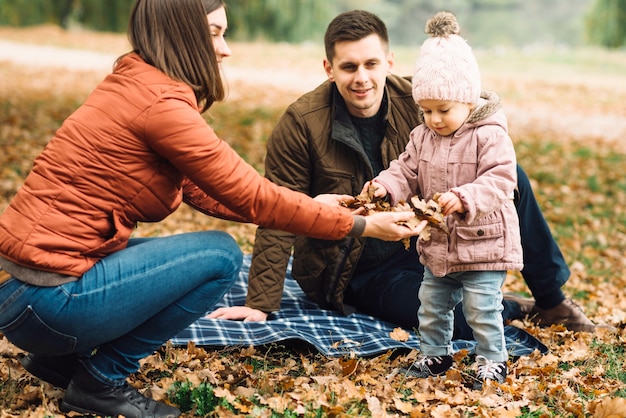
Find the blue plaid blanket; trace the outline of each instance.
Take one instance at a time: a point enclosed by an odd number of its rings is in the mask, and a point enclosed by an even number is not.
[[[393,349],[419,349],[419,340],[415,332],[408,330],[410,336],[407,341],[396,341],[390,337],[390,332],[394,330],[395,325],[361,313],[357,313],[347,316],[335,311],[321,309],[305,295],[297,283],[291,276],[290,262],[286,278],[280,311],[271,315],[266,322],[246,322],[201,318],[172,339],[173,345],[184,346],[191,340],[197,345],[217,347],[234,346],[256,346],[288,340],[302,340],[310,344],[326,356],[335,357],[351,354],[362,356],[375,355]],[[517,327],[505,326],[505,335],[510,356],[528,355],[536,349],[543,353],[547,353],[547,347],[534,337]],[[247,280],[251,259],[251,255],[246,255],[239,278],[216,307],[244,305],[247,291]],[[455,340],[452,347],[456,351],[467,348],[471,353],[475,347],[476,341]]]

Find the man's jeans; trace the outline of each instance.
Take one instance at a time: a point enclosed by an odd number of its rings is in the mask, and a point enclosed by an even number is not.
[[[169,339],[212,309],[238,276],[242,261],[242,252],[231,236],[220,231],[206,231],[164,237],[131,239],[127,248],[102,259],[76,281],[53,287],[41,287],[29,285],[12,278],[0,285],[0,331],[15,345],[28,352],[48,356],[79,353],[86,358],[85,366],[103,382],[115,385],[122,384],[128,375],[138,370],[139,360],[151,354]]]
[[[521,240],[523,251],[524,266],[521,273],[533,296],[538,299],[545,295],[559,291],[569,278],[570,270],[559,247],[554,238],[537,202],[528,177],[518,164],[517,168],[518,184],[514,200],[517,210],[520,223]]]
[[[422,302],[418,312],[420,339],[420,349],[423,354],[429,356],[452,355],[453,319],[453,309],[463,300],[463,312],[477,342],[476,354],[481,355],[492,361],[506,361],[508,357],[502,318],[502,296],[501,288],[507,275],[507,271],[469,271],[450,273],[443,277],[437,277],[425,266],[423,282],[419,290],[419,298]]]

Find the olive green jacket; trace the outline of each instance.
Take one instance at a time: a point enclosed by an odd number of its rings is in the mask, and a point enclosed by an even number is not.
[[[358,195],[366,181],[373,178],[372,169],[354,128],[344,102],[333,83],[326,81],[311,92],[304,95],[288,107],[268,139],[265,176],[277,184],[314,196],[325,193]],[[323,308],[332,308],[348,314],[354,310],[343,304],[343,294],[366,240],[349,238],[336,241],[313,239],[276,230],[259,227],[256,234],[246,305],[269,313],[279,310],[285,275],[292,249],[294,259],[291,273],[306,293]],[[387,78],[385,100],[387,110],[385,138],[382,143],[382,158],[385,167],[403,152],[408,141],[410,131],[419,124],[417,108],[412,98],[410,79],[392,75]]]

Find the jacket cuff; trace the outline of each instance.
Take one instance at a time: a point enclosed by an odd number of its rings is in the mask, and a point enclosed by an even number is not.
[[[358,215],[354,215],[353,218],[354,218],[354,222],[352,227],[348,234],[348,236],[353,237],[361,237],[365,229],[366,225],[366,221],[364,216]]]

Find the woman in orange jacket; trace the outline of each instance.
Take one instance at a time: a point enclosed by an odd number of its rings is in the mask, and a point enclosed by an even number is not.
[[[344,196],[321,196],[316,200],[265,180],[213,132],[200,115],[224,96],[218,61],[231,53],[223,39],[226,22],[224,6],[219,0],[215,9],[203,8],[202,0],[137,0],[130,15],[129,35],[132,51],[118,58],[113,71],[63,124],[35,162],[32,171],[0,219],[0,331],[13,343],[30,354],[22,362],[31,373],[67,390],[60,410],[102,415],[136,417],[175,417],[181,413],[177,408],[145,397],[129,386],[125,379],[139,368],[139,361],[214,307],[237,276],[242,262],[241,250],[229,235],[216,230],[145,239],[130,238],[137,222],[158,222],[174,211],[183,201],[208,214],[243,221],[331,241],[348,235],[397,240],[418,234],[423,225],[413,231],[397,224],[414,216],[410,213],[383,213],[364,218],[336,205]],[[207,15],[222,23],[208,25]]]

